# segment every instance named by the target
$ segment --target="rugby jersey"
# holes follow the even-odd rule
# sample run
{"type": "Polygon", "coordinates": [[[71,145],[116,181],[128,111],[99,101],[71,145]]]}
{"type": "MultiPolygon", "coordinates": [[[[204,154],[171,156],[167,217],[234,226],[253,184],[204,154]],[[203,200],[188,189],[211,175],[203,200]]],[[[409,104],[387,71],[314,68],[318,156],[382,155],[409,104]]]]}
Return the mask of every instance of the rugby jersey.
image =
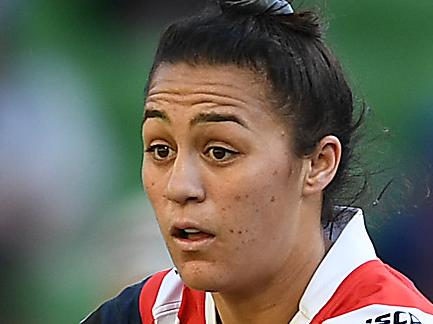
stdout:
{"type": "MultiPolygon", "coordinates": [[[[416,288],[409,279],[379,260],[366,230],[361,210],[353,209],[354,215],[343,229],[315,272],[300,301],[298,312],[288,324],[353,324],[368,324],[372,323],[387,324],[433,324],[433,306],[416,288]]],[[[197,291],[186,287],[175,268],[157,273],[140,283],[126,289],[117,297],[105,303],[81,323],[87,324],[96,323],[107,324],[120,323],[171,324],[216,324],[216,310],[212,296],[209,292],[197,291]]]]}

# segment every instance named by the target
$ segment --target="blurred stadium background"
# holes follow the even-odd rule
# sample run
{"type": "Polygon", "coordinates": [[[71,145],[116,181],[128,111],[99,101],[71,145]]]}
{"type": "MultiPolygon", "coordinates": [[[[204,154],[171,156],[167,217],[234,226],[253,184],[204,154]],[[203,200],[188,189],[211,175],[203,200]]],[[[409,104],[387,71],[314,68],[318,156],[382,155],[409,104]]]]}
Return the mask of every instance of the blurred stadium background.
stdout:
{"type": "MultiPolygon", "coordinates": [[[[122,287],[170,264],[140,182],[141,147],[140,129],[145,81],[160,32],[167,22],[195,11],[204,0],[162,1],[129,0],[0,0],[0,318],[0,323],[76,323],[105,299],[115,295],[122,287]]],[[[295,6],[319,6],[329,21],[328,40],[344,64],[358,96],[365,99],[374,112],[376,121],[391,131],[390,148],[383,152],[381,146],[364,156],[372,163],[381,164],[378,154],[400,166],[400,174],[414,174],[423,181],[433,156],[433,6],[432,0],[404,1],[308,0],[295,2],[295,6]]],[[[431,206],[413,199],[409,213],[402,209],[392,209],[379,225],[372,225],[371,230],[381,256],[409,276],[426,295],[433,300],[433,211],[431,206]]],[[[372,209],[370,216],[381,215],[372,209]]],[[[397,192],[393,201],[401,200],[397,192]]]]}

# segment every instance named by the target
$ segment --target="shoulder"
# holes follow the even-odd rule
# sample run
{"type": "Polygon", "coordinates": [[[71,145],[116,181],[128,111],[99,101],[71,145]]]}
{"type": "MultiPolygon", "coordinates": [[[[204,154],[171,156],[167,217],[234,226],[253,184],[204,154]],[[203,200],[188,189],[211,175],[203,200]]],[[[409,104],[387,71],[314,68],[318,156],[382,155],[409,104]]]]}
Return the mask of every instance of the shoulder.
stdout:
{"type": "Polygon", "coordinates": [[[312,323],[325,323],[330,324],[349,323],[386,323],[390,324],[397,323],[433,323],[433,306],[416,288],[411,281],[397,271],[393,269],[379,260],[373,260],[363,264],[350,273],[343,281],[328,302],[316,316],[312,323]]]}
{"type": "Polygon", "coordinates": [[[82,319],[81,324],[106,324],[137,323],[141,323],[140,304],[146,304],[146,300],[152,300],[149,302],[153,302],[153,295],[155,295],[159,288],[160,278],[163,278],[167,271],[162,271],[151,276],[133,285],[126,288],[117,296],[112,299],[105,302],[92,313],[83,320],[82,319]]]}

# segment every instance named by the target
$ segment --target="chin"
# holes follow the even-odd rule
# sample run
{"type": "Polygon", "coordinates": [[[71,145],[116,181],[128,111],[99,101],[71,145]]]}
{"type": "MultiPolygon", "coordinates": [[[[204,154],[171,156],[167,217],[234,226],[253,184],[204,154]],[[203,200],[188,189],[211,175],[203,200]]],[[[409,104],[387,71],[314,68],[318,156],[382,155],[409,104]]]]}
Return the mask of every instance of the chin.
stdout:
{"type": "Polygon", "coordinates": [[[217,266],[208,262],[200,261],[190,261],[176,267],[185,285],[192,289],[196,290],[212,292],[217,292],[221,290],[225,285],[225,281],[227,281],[227,271],[223,272],[219,270],[217,266]]]}

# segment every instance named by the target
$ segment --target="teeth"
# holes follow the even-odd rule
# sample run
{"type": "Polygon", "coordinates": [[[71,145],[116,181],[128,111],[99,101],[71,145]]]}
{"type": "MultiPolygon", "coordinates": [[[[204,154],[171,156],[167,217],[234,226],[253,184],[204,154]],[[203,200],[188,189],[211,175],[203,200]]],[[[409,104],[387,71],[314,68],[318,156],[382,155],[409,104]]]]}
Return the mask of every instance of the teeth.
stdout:
{"type": "Polygon", "coordinates": [[[188,229],[184,229],[183,231],[188,234],[195,234],[200,233],[200,230],[192,228],[186,228],[188,229]]]}

